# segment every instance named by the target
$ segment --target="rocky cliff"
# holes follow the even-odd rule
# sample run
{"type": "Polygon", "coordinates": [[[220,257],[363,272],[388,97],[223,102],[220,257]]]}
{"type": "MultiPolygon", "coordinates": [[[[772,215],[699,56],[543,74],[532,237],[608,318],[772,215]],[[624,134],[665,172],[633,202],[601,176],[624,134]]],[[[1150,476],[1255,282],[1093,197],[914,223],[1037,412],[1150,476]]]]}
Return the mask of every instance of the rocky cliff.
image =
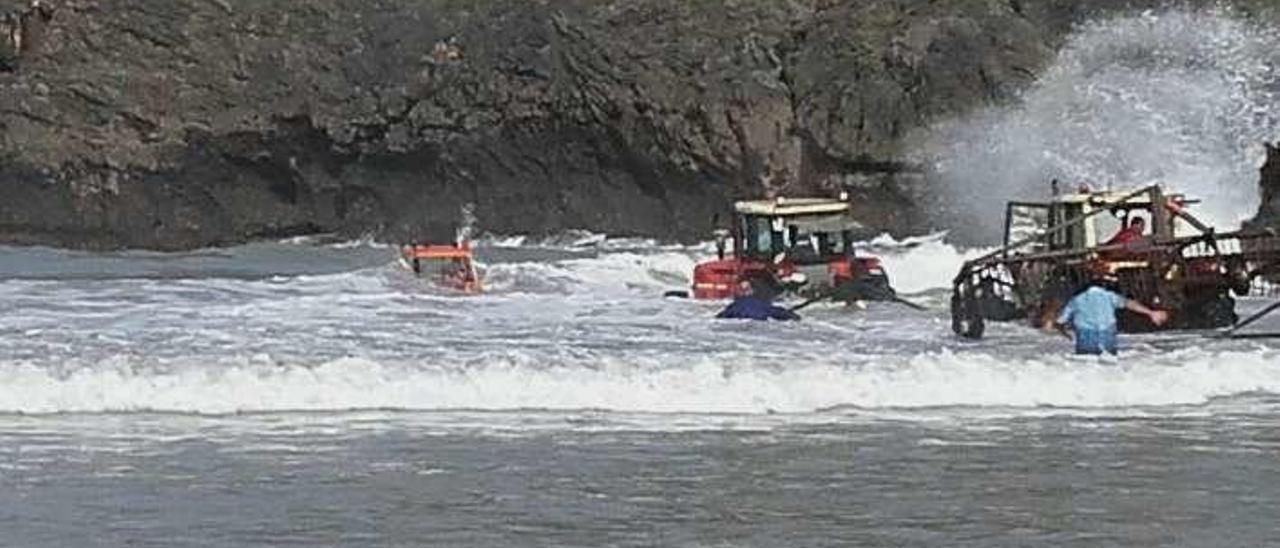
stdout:
{"type": "Polygon", "coordinates": [[[864,216],[879,229],[920,229],[926,182],[901,155],[913,130],[980,105],[1006,100],[1035,78],[1073,23],[1105,9],[1142,8],[1156,2],[1034,0],[720,0],[706,3],[675,0],[364,0],[46,0],[33,20],[27,1],[0,0],[0,13],[27,14],[37,30],[24,33],[17,17],[5,19],[0,69],[0,241],[94,247],[183,248],[318,232],[398,238],[449,236],[469,203],[481,229],[502,233],[555,231],[570,228],[674,238],[702,237],[730,199],[770,192],[852,191],[864,216]]]}
{"type": "Polygon", "coordinates": [[[1266,145],[1266,159],[1260,170],[1260,181],[1262,201],[1257,215],[1250,225],[1257,228],[1280,228],[1280,143],[1266,145]]]}

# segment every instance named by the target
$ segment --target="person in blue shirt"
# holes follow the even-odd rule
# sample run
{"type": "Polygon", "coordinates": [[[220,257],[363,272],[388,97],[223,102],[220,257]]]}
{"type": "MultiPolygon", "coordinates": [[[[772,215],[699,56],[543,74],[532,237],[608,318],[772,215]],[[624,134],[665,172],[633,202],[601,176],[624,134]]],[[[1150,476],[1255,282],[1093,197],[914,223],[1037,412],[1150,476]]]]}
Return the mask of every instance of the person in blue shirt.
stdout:
{"type": "Polygon", "coordinates": [[[740,294],[722,311],[715,318],[722,319],[780,320],[782,321],[799,320],[800,316],[791,310],[775,305],[771,302],[775,292],[763,283],[754,283],[749,279],[741,281],[740,294]]]}
{"type": "Polygon", "coordinates": [[[1106,287],[1107,282],[1115,280],[1106,276],[1096,275],[1087,288],[1073,297],[1062,310],[1057,319],[1058,327],[1069,327],[1074,333],[1076,354],[1086,354],[1097,355],[1107,352],[1113,355],[1117,353],[1117,310],[1126,309],[1145,315],[1156,325],[1161,325],[1169,318],[1165,311],[1153,310],[1136,301],[1125,297],[1106,287]]]}

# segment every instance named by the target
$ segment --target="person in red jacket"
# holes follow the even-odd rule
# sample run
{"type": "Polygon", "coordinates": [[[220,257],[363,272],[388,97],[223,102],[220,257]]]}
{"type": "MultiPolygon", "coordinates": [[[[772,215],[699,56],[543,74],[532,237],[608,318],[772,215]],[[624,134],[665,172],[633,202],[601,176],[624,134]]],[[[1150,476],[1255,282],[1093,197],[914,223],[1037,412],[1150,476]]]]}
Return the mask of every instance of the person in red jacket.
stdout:
{"type": "Polygon", "coordinates": [[[1145,220],[1141,217],[1134,217],[1130,221],[1127,227],[1123,228],[1102,245],[1104,246],[1123,245],[1139,242],[1145,238],[1145,220]]]}

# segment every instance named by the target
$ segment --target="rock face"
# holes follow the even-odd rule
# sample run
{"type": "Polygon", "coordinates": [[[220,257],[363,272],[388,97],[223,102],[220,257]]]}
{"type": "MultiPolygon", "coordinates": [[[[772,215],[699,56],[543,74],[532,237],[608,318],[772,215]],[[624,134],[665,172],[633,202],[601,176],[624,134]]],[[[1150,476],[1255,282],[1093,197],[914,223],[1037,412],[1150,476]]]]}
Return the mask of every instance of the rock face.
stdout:
{"type": "MultiPolygon", "coordinates": [[[[1033,80],[1072,23],[1113,2],[957,0],[719,0],[492,0],[468,3],[444,0],[44,0],[37,39],[18,49],[0,40],[0,128],[0,241],[105,248],[126,246],[175,249],[319,232],[390,239],[448,238],[468,205],[482,229],[500,233],[555,231],[570,228],[674,238],[703,237],[731,199],[775,192],[851,191],[864,217],[878,229],[907,230],[921,227],[922,176],[900,159],[910,130],[983,104],[1002,101],[1033,80]]],[[[0,0],[2,13],[30,14],[27,2],[0,0]]]]}
{"type": "Polygon", "coordinates": [[[1262,200],[1256,217],[1249,223],[1249,227],[1262,228],[1280,228],[1280,142],[1274,145],[1267,143],[1266,148],[1267,153],[1265,162],[1260,169],[1260,184],[1262,195],[1262,200]]]}

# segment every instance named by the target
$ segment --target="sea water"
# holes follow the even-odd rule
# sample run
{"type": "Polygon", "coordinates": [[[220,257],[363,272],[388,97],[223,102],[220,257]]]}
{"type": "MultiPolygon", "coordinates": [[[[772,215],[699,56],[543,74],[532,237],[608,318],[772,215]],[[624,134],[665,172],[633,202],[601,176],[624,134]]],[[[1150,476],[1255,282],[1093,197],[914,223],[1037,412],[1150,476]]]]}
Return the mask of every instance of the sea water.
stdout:
{"type": "Polygon", "coordinates": [[[470,297],[432,287],[397,264],[391,247],[362,242],[334,246],[300,241],[178,254],[90,254],[34,248],[0,251],[0,546],[346,546],[747,546],[1119,544],[1256,545],[1280,541],[1270,522],[1280,504],[1273,457],[1280,444],[1280,349],[1268,343],[1213,341],[1191,333],[1125,337],[1119,359],[1075,358],[1069,341],[1016,325],[993,325],[983,342],[961,342],[949,332],[946,285],[961,261],[980,252],[957,250],[938,237],[871,242],[863,252],[881,255],[896,285],[929,311],[877,303],[864,310],[824,304],[807,308],[800,323],[715,321],[719,304],[661,297],[663,291],[687,287],[691,266],[714,253],[711,248],[573,234],[552,240],[482,239],[479,254],[490,292],[470,297]]]}
{"type": "MultiPolygon", "coordinates": [[[[335,245],[304,239],[184,253],[86,253],[38,248],[0,248],[0,547],[161,546],[662,546],[685,547],[952,546],[1279,546],[1280,348],[1274,341],[1223,341],[1188,332],[1123,337],[1119,358],[1072,357],[1070,341],[1016,324],[992,324],[982,342],[960,341],[950,334],[947,287],[961,263],[984,250],[956,248],[941,237],[872,241],[861,252],[882,256],[895,287],[927,311],[876,302],[865,310],[823,304],[806,308],[801,323],[761,323],[711,320],[721,304],[660,297],[667,290],[688,288],[692,265],[714,255],[711,245],[687,246],[575,233],[548,239],[482,238],[478,250],[489,292],[467,297],[431,287],[397,265],[394,249],[366,241],[335,245]]],[[[1212,220],[1229,227],[1258,203],[1252,148],[1277,134],[1272,109],[1274,34],[1226,11],[1142,13],[1080,26],[1043,77],[1017,104],[939,123],[919,150],[979,225],[1007,198],[1042,198],[1049,176],[1107,184],[1162,182],[1203,196],[1212,220]],[[963,190],[982,184],[983,201],[963,190]]],[[[1244,299],[1245,313],[1265,303],[1244,299]]]]}

